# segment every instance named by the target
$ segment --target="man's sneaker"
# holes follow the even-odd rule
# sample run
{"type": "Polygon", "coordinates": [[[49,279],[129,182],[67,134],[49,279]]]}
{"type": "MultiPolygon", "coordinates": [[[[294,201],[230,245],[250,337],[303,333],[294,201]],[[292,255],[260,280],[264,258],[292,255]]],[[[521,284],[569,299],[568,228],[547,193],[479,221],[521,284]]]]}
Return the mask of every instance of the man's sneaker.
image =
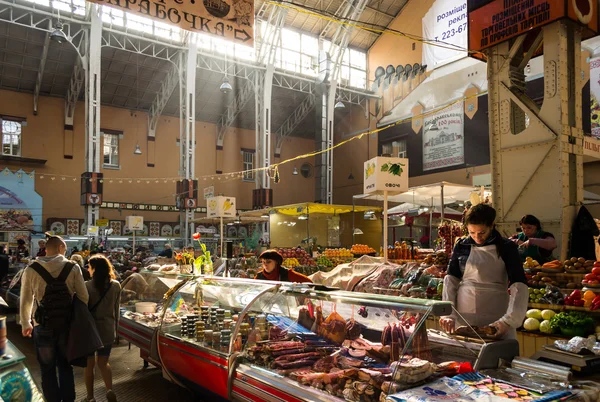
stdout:
{"type": "Polygon", "coordinates": [[[117,399],[115,394],[112,390],[108,390],[106,394],[107,401],[110,402],[117,402],[117,399]]]}

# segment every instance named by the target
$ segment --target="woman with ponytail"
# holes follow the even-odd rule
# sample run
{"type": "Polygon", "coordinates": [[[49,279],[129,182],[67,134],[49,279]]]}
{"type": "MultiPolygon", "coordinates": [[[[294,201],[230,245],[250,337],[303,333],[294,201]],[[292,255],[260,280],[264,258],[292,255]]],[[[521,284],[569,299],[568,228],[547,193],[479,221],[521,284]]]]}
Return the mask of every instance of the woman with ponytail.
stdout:
{"type": "Polygon", "coordinates": [[[116,276],[111,263],[104,255],[98,254],[91,257],[88,262],[92,280],[85,283],[90,296],[88,304],[90,311],[94,317],[99,334],[104,346],[88,359],[84,374],[87,396],[82,402],[94,402],[94,368],[97,363],[107,390],[106,397],[109,402],[116,402],[117,398],[112,389],[112,371],[108,362],[112,346],[115,340],[119,316],[120,298],[121,288],[119,282],[115,280],[116,276]]]}

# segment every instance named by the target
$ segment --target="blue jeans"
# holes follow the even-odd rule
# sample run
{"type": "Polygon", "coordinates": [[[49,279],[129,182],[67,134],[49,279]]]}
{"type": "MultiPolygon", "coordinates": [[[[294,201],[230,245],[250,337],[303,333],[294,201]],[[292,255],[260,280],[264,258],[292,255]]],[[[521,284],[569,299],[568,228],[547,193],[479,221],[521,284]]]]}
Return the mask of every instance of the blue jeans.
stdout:
{"type": "Polygon", "coordinates": [[[36,326],[33,331],[33,338],[37,354],[37,358],[41,368],[42,386],[43,393],[47,402],[75,402],[75,389],[73,368],[68,362],[66,356],[67,339],[68,331],[57,332],[36,326]]]}

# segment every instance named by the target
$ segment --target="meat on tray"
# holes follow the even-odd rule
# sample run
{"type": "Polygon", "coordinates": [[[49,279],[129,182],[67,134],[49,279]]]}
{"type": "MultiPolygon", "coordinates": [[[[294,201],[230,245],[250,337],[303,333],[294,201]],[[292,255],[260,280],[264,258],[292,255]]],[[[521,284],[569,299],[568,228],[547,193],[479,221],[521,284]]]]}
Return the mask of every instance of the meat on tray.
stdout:
{"type": "Polygon", "coordinates": [[[480,326],[482,327],[473,326],[472,329],[468,326],[459,326],[455,331],[456,335],[472,337],[492,338],[496,336],[497,330],[495,327],[487,326],[480,326]]]}
{"type": "Polygon", "coordinates": [[[289,362],[288,361],[274,362],[272,366],[274,368],[288,369],[292,368],[307,367],[312,367],[312,365],[319,359],[317,358],[309,358],[305,359],[289,362]]]}
{"type": "Polygon", "coordinates": [[[303,353],[286,355],[280,356],[275,359],[275,362],[291,361],[296,360],[300,360],[310,358],[319,358],[323,356],[321,352],[309,352],[307,353],[303,353]]]}

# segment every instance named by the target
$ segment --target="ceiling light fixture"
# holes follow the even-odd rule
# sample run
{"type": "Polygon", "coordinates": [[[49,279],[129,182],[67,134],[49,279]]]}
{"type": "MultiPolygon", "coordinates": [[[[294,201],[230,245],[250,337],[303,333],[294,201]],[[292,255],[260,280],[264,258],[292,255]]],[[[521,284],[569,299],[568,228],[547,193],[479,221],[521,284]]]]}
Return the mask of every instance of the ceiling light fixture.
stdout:
{"type": "Polygon", "coordinates": [[[292,174],[294,175],[298,175],[299,173],[296,167],[294,167],[292,174]]]}
{"type": "Polygon", "coordinates": [[[133,153],[135,154],[133,155],[141,155],[142,153],[141,149],[139,144],[136,144],[135,149],[133,153]]]}
{"type": "Polygon", "coordinates": [[[63,30],[63,26],[62,22],[58,21],[55,26],[53,31],[50,35],[50,39],[60,44],[67,41],[67,38],[63,30]]]}
{"type": "Polygon", "coordinates": [[[353,176],[352,169],[348,177],[348,180],[353,180],[356,178],[353,176]]]}
{"type": "Polygon", "coordinates": [[[358,228],[355,228],[353,232],[354,235],[360,235],[364,234],[362,230],[358,228]]]}
{"type": "Polygon", "coordinates": [[[342,102],[340,98],[338,98],[338,100],[334,107],[336,109],[340,109],[345,108],[345,104],[342,102]]]}
{"type": "Polygon", "coordinates": [[[220,89],[224,94],[228,94],[233,89],[231,85],[227,76],[225,76],[221,85],[220,84],[220,89]]]}

